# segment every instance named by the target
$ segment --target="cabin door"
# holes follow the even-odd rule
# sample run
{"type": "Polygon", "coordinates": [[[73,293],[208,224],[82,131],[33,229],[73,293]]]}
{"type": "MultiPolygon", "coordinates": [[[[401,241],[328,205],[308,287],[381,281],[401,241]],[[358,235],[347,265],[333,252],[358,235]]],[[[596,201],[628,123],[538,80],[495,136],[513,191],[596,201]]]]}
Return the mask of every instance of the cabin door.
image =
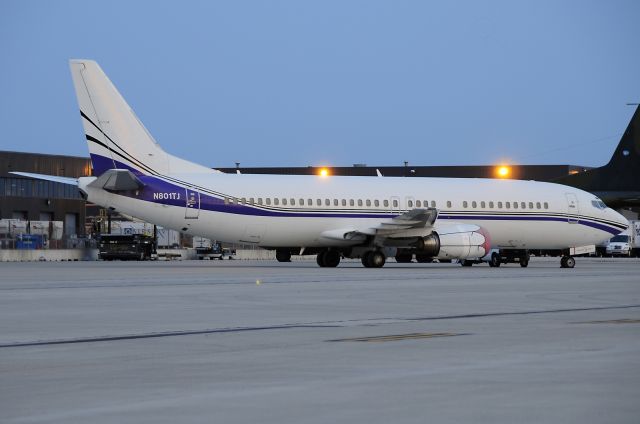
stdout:
{"type": "Polygon", "coordinates": [[[186,200],[185,219],[196,219],[199,217],[200,205],[200,193],[189,188],[186,188],[186,200]]]}
{"type": "Polygon", "coordinates": [[[565,194],[567,201],[567,218],[569,223],[574,223],[574,224],[578,222],[579,208],[579,203],[577,198],[575,194],[569,193],[565,194]]]}

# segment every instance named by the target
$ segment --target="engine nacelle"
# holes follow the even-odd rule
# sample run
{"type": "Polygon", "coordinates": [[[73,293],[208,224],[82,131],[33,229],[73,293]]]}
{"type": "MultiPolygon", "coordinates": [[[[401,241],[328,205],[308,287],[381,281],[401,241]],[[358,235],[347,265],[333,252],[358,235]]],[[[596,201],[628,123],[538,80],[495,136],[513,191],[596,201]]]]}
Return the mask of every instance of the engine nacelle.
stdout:
{"type": "Polygon", "coordinates": [[[440,245],[439,251],[435,257],[439,259],[477,259],[486,255],[491,249],[491,242],[489,234],[487,230],[476,225],[457,224],[455,225],[448,225],[440,230],[438,234],[440,245]]]}

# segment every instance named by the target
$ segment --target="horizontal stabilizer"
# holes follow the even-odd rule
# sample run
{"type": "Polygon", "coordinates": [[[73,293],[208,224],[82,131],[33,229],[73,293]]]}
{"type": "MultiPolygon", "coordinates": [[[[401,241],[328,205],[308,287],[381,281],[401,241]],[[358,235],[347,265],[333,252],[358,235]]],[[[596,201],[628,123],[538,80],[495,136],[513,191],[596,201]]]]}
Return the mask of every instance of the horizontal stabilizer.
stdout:
{"type": "Polygon", "coordinates": [[[141,189],[144,185],[131,171],[122,169],[111,169],[106,171],[94,181],[88,184],[93,187],[114,191],[122,191],[141,189]]]}
{"type": "Polygon", "coordinates": [[[12,174],[30,178],[38,179],[47,181],[51,181],[59,183],[77,186],[78,182],[77,178],[64,177],[33,173],[21,172],[9,172],[12,174]]]}

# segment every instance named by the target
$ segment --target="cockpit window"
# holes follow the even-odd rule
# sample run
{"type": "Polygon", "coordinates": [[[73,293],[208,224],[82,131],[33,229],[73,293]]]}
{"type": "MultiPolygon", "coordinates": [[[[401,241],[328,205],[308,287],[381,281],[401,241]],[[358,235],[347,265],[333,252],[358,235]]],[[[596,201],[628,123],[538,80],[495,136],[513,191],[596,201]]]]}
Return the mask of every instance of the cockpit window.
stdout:
{"type": "Polygon", "coordinates": [[[591,202],[594,207],[598,209],[606,209],[607,207],[605,203],[598,199],[594,200],[591,201],[591,202]]]}

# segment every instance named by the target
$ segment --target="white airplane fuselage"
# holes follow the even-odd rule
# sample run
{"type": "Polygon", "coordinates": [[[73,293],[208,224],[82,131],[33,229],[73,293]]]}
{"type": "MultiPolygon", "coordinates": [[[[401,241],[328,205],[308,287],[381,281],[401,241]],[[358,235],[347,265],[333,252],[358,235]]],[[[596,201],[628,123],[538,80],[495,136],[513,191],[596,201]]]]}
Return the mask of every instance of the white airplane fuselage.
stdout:
{"type": "Polygon", "coordinates": [[[474,224],[488,230],[492,248],[509,249],[559,249],[600,243],[621,231],[626,223],[618,213],[608,208],[598,208],[591,203],[598,200],[594,195],[571,187],[548,183],[513,180],[439,178],[336,177],[220,174],[176,174],[165,177],[138,177],[146,185],[139,190],[125,193],[113,192],[86,186],[95,178],[89,177],[80,180],[80,188],[86,192],[89,201],[167,227],[225,242],[250,243],[265,247],[313,247],[349,245],[354,243],[325,238],[321,235],[328,231],[345,228],[366,229],[414,208],[420,200],[420,206],[435,207],[439,213],[433,229],[452,223],[474,224]]]}

